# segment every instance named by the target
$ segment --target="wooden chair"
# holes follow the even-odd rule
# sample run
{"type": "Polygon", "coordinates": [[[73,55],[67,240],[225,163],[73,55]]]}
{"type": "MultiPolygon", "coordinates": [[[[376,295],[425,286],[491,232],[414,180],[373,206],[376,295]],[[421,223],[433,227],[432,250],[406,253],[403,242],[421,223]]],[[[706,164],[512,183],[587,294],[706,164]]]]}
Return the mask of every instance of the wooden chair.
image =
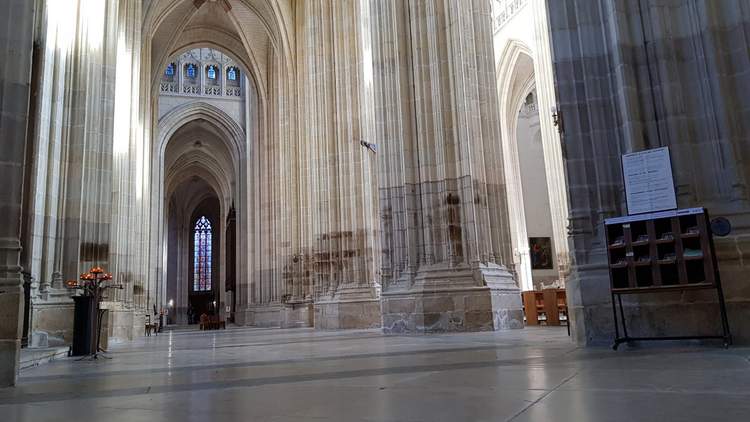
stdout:
{"type": "Polygon", "coordinates": [[[219,316],[214,315],[210,316],[204,313],[200,317],[200,330],[205,330],[226,329],[226,322],[220,319],[219,316]]]}

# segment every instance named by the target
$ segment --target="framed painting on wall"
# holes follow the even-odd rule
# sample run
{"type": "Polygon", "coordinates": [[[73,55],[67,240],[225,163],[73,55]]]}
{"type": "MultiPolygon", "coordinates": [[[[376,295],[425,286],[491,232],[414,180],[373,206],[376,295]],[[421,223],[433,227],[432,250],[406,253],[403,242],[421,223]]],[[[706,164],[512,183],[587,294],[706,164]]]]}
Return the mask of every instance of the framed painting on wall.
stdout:
{"type": "Polygon", "coordinates": [[[536,270],[553,269],[551,237],[530,237],[529,240],[530,255],[531,261],[531,269],[536,270]]]}

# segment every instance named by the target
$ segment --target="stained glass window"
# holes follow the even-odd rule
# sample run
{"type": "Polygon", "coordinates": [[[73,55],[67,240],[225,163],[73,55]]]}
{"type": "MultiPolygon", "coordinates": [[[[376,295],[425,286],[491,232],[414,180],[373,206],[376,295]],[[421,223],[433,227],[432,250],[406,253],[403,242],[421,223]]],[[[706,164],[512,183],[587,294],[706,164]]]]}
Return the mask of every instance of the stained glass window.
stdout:
{"type": "Polygon", "coordinates": [[[227,72],[227,79],[233,81],[235,81],[237,78],[237,73],[235,68],[234,67],[230,67],[227,72]]]}
{"type": "Polygon", "coordinates": [[[210,222],[205,216],[201,216],[196,222],[194,230],[194,275],[193,291],[211,291],[211,286],[212,251],[211,247],[212,239],[212,231],[210,222]]]}
{"type": "Polygon", "coordinates": [[[166,76],[170,77],[174,76],[175,71],[175,67],[174,63],[170,63],[166,68],[165,73],[166,76]]]}
{"type": "Polygon", "coordinates": [[[207,69],[207,75],[209,79],[216,79],[216,67],[212,65],[209,65],[207,69]]]}
{"type": "Polygon", "coordinates": [[[191,64],[188,64],[187,67],[187,74],[188,78],[195,79],[196,77],[196,69],[195,65],[191,64]]]}

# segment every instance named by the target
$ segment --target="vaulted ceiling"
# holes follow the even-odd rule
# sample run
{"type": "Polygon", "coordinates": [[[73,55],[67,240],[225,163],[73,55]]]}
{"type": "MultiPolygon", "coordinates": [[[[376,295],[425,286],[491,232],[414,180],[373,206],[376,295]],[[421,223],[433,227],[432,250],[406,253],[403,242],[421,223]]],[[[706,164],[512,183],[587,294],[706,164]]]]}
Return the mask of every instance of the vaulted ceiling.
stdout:
{"type": "Polygon", "coordinates": [[[195,177],[199,177],[203,181],[210,185],[222,200],[231,200],[232,195],[236,181],[235,178],[236,160],[226,139],[227,135],[213,124],[203,119],[195,119],[182,126],[173,134],[166,147],[164,159],[166,197],[170,197],[175,190],[186,183],[190,184],[195,177]]]}
{"type": "Polygon", "coordinates": [[[156,84],[162,69],[171,57],[189,48],[208,47],[219,49],[232,56],[249,71],[262,95],[267,84],[267,76],[269,65],[274,58],[282,58],[287,67],[294,67],[290,52],[294,43],[293,0],[150,0],[144,4],[143,38],[150,50],[152,85],[156,84]]]}

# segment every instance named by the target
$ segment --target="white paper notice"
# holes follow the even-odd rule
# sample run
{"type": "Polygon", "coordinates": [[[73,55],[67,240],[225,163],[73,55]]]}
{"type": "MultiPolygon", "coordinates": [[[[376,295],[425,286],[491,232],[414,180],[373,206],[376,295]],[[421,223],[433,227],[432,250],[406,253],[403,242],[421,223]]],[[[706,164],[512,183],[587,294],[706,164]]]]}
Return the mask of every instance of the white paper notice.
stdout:
{"type": "Polygon", "coordinates": [[[622,162],[628,212],[629,215],[676,209],[677,205],[670,158],[668,148],[664,147],[623,155],[622,162]]]}

